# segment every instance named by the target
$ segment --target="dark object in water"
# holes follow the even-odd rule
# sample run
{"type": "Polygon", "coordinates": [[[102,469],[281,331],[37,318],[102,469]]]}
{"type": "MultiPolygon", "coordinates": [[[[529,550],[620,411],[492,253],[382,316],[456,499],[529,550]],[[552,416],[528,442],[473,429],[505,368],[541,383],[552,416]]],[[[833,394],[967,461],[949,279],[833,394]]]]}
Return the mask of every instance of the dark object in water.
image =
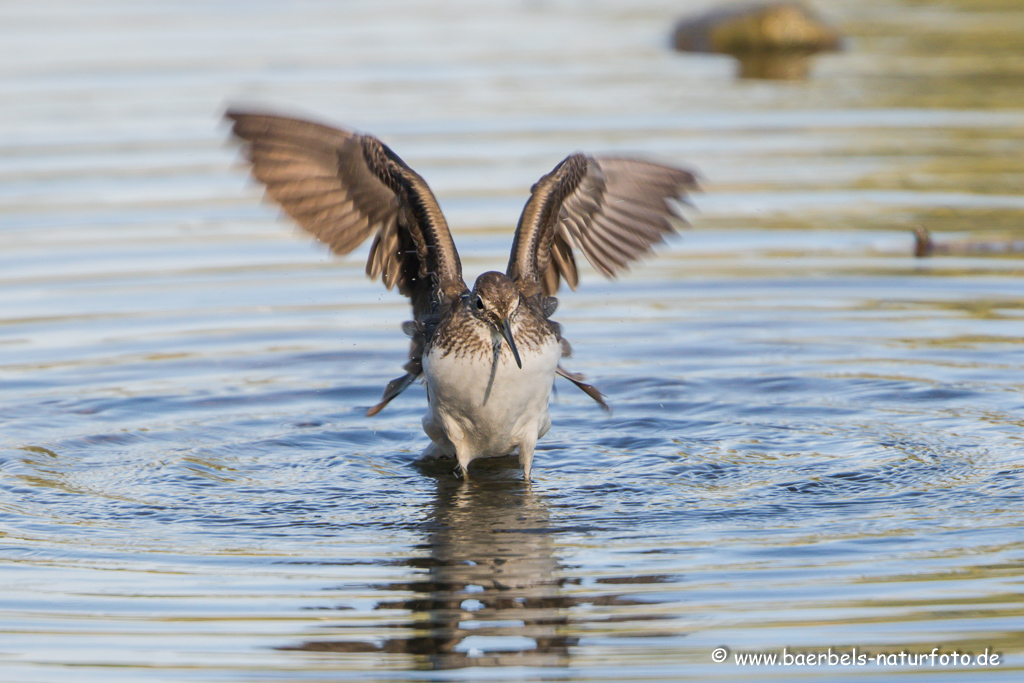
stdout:
{"type": "Polygon", "coordinates": [[[915,240],[914,257],[926,257],[939,254],[946,255],[975,255],[1017,253],[1024,252],[1024,240],[1018,240],[980,241],[976,240],[944,243],[935,243],[929,231],[925,228],[918,226],[914,232],[915,240]]]}
{"type": "Polygon", "coordinates": [[[836,30],[826,24],[814,13],[798,2],[769,2],[765,3],[727,6],[695,17],[681,20],[676,26],[673,39],[674,48],[678,51],[728,54],[737,58],[741,64],[740,76],[746,78],[791,79],[806,78],[809,68],[809,57],[817,52],[828,51],[832,52],[841,50],[842,37],[836,30]]]}
{"type": "Polygon", "coordinates": [[[926,228],[919,226],[914,230],[915,243],[914,254],[915,257],[922,257],[931,256],[934,252],[935,246],[930,233],[926,228]]]}

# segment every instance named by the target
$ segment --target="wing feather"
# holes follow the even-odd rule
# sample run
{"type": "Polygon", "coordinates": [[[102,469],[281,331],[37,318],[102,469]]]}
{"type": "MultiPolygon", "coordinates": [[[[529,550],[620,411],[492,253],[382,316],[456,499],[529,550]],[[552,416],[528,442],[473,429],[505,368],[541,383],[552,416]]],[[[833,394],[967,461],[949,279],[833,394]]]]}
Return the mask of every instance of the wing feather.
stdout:
{"type": "Polygon", "coordinates": [[[440,299],[459,295],[465,288],[459,257],[436,200],[424,180],[377,138],[305,120],[254,111],[229,110],[225,117],[233,121],[233,132],[243,143],[253,176],[265,185],[267,194],[298,224],[338,254],[347,254],[372,235],[376,235],[366,264],[369,277],[380,277],[387,288],[397,287],[412,300],[415,319],[422,319],[440,299]]]}
{"type": "Polygon", "coordinates": [[[686,202],[688,194],[697,188],[695,176],[689,171],[640,159],[617,157],[595,157],[574,153],[536,183],[520,218],[507,272],[517,283],[524,295],[553,295],[563,277],[573,289],[578,284],[578,273],[572,251],[575,246],[604,276],[613,277],[676,231],[677,226],[685,222],[671,202],[686,202]]]}

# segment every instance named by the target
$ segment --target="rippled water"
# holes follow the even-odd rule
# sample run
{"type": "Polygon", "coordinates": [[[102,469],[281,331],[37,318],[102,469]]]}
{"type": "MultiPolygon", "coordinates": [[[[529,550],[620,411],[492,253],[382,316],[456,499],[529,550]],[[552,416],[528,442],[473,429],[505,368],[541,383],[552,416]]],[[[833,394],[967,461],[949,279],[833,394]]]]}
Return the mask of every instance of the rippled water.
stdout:
{"type": "Polygon", "coordinates": [[[807,82],[738,81],[728,57],[674,54],[665,47],[674,20],[702,5],[671,1],[330,2],[54,2],[0,6],[0,678],[5,681],[682,680],[761,678],[1018,680],[1024,658],[1024,256],[1005,248],[1024,234],[1024,68],[1019,57],[1024,11],[1008,0],[935,3],[825,0],[816,5],[850,36],[846,52],[818,58],[807,82]],[[687,234],[615,284],[587,272],[579,292],[563,294],[558,317],[577,352],[571,364],[607,393],[614,412],[606,417],[583,393],[559,383],[551,433],[539,444],[532,487],[499,463],[466,484],[410,465],[423,446],[424,390],[416,387],[373,420],[362,415],[404,361],[406,302],[363,278],[361,255],[335,261],[260,202],[218,120],[227,102],[267,104],[314,114],[379,134],[429,180],[447,213],[469,276],[502,265],[529,185],[573,149],[640,152],[699,169],[705,179],[687,234]],[[740,666],[734,654],[786,652],[998,653],[999,665],[740,666]],[[952,254],[914,260],[911,229],[926,226],[952,254]]]}

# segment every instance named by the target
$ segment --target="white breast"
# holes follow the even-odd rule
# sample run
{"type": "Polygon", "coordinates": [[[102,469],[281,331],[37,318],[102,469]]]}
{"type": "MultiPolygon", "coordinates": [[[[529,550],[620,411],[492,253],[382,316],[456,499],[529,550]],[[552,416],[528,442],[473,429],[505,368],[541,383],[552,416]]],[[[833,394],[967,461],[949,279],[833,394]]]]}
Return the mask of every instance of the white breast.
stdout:
{"type": "Polygon", "coordinates": [[[459,456],[459,460],[467,463],[474,458],[507,455],[526,441],[531,445],[549,429],[548,404],[561,349],[557,340],[553,335],[542,346],[520,350],[523,368],[517,366],[506,344],[502,344],[501,353],[496,364],[493,355],[443,353],[433,346],[424,357],[424,369],[429,395],[429,412],[423,421],[424,429],[442,453],[459,456]]]}

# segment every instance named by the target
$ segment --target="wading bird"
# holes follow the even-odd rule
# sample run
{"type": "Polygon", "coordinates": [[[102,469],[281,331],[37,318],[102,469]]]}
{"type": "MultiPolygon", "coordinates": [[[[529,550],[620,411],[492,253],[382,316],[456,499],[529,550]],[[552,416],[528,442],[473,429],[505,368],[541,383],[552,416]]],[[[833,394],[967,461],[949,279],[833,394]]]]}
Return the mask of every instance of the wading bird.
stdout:
{"type": "Polygon", "coordinates": [[[526,478],[530,480],[535,444],[550,428],[548,404],[556,374],[568,379],[607,409],[601,393],[559,365],[571,351],[557,323],[551,320],[561,278],[575,289],[579,279],[573,249],[578,249],[603,276],[612,277],[675,231],[681,221],[672,202],[684,201],[696,185],[692,172],[634,158],[571,154],[534,185],[517,226],[506,273],[485,272],[470,290],[465,283],[458,253],[435,197],[423,179],[377,138],[301,119],[233,108],[227,112],[257,180],[292,219],[338,254],[347,254],[373,234],[366,272],[372,278],[380,277],[387,288],[396,287],[412,301],[413,319],[402,326],[412,342],[405,375],[388,383],[381,401],[367,412],[375,415],[416,380],[425,378],[429,407],[422,425],[431,442],[423,456],[454,458],[463,477],[473,459],[517,453],[526,478]]]}

